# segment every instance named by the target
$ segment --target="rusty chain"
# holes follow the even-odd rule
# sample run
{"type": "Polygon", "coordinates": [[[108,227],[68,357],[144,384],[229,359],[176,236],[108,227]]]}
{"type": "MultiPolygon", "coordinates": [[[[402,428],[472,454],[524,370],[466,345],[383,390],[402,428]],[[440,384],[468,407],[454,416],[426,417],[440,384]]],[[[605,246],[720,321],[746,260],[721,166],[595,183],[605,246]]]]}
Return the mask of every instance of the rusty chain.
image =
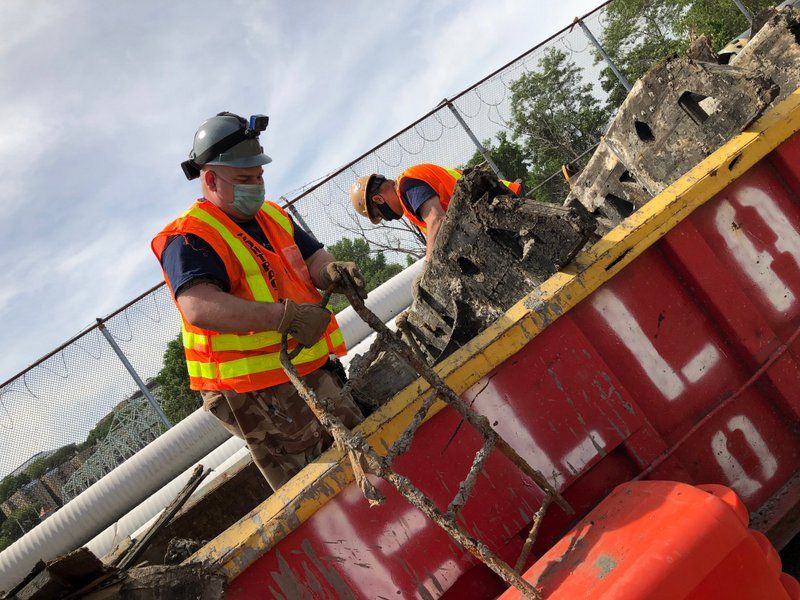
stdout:
{"type": "MultiPolygon", "coordinates": [[[[404,498],[442,528],[457,542],[511,586],[516,587],[525,597],[540,600],[542,596],[533,585],[522,578],[521,573],[549,505],[554,501],[568,514],[575,514],[572,508],[542,474],[527,463],[491,426],[487,418],[473,411],[422,358],[413,347],[405,343],[401,335],[391,330],[367,307],[347,273],[339,270],[346,286],[338,291],[345,294],[354,311],[378,334],[368,353],[375,357],[381,346],[409,364],[430,386],[431,390],[405,430],[384,456],[379,455],[362,433],[349,430],[299,375],[292,361],[304,349],[299,344],[289,353],[287,334],[282,335],[280,361],[290,380],[317,419],[330,434],[337,449],[348,456],[356,482],[371,506],[383,504],[385,497],[369,479],[368,474],[376,476],[391,484],[404,498]],[[461,528],[457,520],[491,452],[495,448],[507,457],[516,467],[536,484],[545,494],[521,553],[514,568],[500,558],[484,544],[461,528]],[[437,398],[445,401],[479,432],[485,441],[475,456],[471,467],[446,511],[442,511],[407,478],[395,472],[391,467],[394,458],[408,450],[414,435],[437,398]]],[[[331,290],[323,295],[321,306],[327,306],[331,290]]],[[[350,386],[346,384],[340,393],[350,394],[350,386]]]]}

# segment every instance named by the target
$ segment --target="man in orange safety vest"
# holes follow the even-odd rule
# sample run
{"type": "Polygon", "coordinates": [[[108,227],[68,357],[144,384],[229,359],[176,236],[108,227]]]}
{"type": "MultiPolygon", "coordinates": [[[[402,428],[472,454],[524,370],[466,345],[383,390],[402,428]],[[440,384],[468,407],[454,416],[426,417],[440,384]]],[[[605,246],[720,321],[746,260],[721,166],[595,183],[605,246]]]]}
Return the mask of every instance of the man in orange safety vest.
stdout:
{"type": "Polygon", "coordinates": [[[151,245],[182,318],[182,338],[191,388],[201,392],[204,408],[214,414],[231,433],[245,439],[257,466],[275,490],[325,449],[331,439],[289,381],[279,361],[282,334],[288,334],[289,348],[304,347],[293,362],[302,378],[349,428],[364,418],[350,397],[339,395],[342,384],[330,362],[330,355],[343,355],[346,350],[337,320],[321,303],[320,289],[341,290],[346,278],[355,283],[363,295],[363,280],[355,263],[337,262],[312,236],[300,229],[281,207],[264,199],[263,166],[271,161],[257,139],[266,126],[268,117],[255,114],[249,121],[230,113],[221,113],[205,121],[196,133],[190,158],[181,165],[188,179],[200,178],[203,196],[155,236],[151,245]]]}
{"type": "MultiPolygon", "coordinates": [[[[373,174],[359,178],[353,185],[350,191],[351,202],[358,213],[367,218],[374,224],[398,219],[404,216],[421,230],[426,238],[426,257],[430,257],[431,252],[457,182],[461,177],[461,170],[444,167],[428,163],[411,166],[403,171],[395,182],[379,174],[373,174]]],[[[521,191],[520,182],[501,181],[512,191],[518,195],[521,191]]]]}

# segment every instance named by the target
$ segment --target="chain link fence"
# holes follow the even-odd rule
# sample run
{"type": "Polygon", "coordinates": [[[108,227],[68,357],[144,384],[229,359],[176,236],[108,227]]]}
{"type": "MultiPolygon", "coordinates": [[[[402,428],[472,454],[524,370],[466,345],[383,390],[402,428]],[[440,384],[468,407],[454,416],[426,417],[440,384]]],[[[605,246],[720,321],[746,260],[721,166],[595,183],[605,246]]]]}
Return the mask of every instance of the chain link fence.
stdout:
{"type": "MultiPolygon", "coordinates": [[[[634,65],[625,54],[625,46],[649,40],[651,18],[660,18],[670,27],[660,29],[657,47],[674,50],[686,33],[685,17],[699,6],[730,15],[729,31],[746,31],[750,14],[758,12],[766,2],[729,0],[679,1],[673,3],[618,0],[606,3],[427,114],[343,167],[280,198],[297,220],[327,246],[346,238],[367,239],[373,252],[384,252],[388,260],[405,263],[404,255],[423,256],[423,238],[402,220],[375,227],[352,211],[348,191],[357,177],[377,172],[393,179],[409,166],[425,162],[458,167],[488,159],[507,179],[522,179],[528,196],[554,202],[564,198],[563,162],[576,169],[587,159],[624,94],[625,76],[633,80],[665,53],[655,52],[634,65]],[[654,14],[625,17],[627,10],[642,5],[654,14]]],[[[11,475],[0,482],[0,521],[27,505],[54,508],[69,500],[152,440],[171,424],[159,409],[164,397],[155,378],[162,369],[165,350],[180,330],[180,318],[163,283],[91,327],[0,386],[0,477],[11,475]],[[47,463],[49,453],[75,443],[58,454],[59,464],[47,463]]]]}

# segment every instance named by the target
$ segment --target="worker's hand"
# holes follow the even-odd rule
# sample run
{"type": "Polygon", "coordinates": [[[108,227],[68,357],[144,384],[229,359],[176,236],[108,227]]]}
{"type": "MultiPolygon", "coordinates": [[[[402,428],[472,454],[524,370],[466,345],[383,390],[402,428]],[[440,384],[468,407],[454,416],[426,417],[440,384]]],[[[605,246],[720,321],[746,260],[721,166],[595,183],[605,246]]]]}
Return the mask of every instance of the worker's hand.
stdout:
{"type": "Polygon", "coordinates": [[[331,313],[326,309],[317,304],[306,303],[298,304],[288,299],[284,301],[284,313],[278,328],[278,332],[290,334],[302,345],[306,347],[311,347],[321,338],[327,328],[330,321],[331,313]]]}
{"type": "Polygon", "coordinates": [[[353,262],[333,261],[325,265],[320,269],[319,278],[324,290],[332,287],[332,291],[342,293],[348,288],[345,273],[354,284],[357,293],[363,299],[367,299],[367,293],[364,286],[364,280],[357,265],[353,262]]]}

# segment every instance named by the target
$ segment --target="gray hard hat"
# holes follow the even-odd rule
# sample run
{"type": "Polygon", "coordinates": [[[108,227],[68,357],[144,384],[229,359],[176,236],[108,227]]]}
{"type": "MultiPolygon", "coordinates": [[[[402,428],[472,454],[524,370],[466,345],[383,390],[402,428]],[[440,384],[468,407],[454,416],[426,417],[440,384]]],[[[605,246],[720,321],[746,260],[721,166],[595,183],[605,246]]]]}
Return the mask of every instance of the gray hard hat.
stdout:
{"type": "Polygon", "coordinates": [[[259,133],[267,127],[268,117],[261,115],[253,115],[249,122],[235,114],[224,112],[206,120],[196,132],[188,160],[181,165],[187,178],[191,180],[199,176],[200,168],[205,165],[216,165],[245,168],[269,164],[272,159],[264,153],[258,139],[259,133]]]}

